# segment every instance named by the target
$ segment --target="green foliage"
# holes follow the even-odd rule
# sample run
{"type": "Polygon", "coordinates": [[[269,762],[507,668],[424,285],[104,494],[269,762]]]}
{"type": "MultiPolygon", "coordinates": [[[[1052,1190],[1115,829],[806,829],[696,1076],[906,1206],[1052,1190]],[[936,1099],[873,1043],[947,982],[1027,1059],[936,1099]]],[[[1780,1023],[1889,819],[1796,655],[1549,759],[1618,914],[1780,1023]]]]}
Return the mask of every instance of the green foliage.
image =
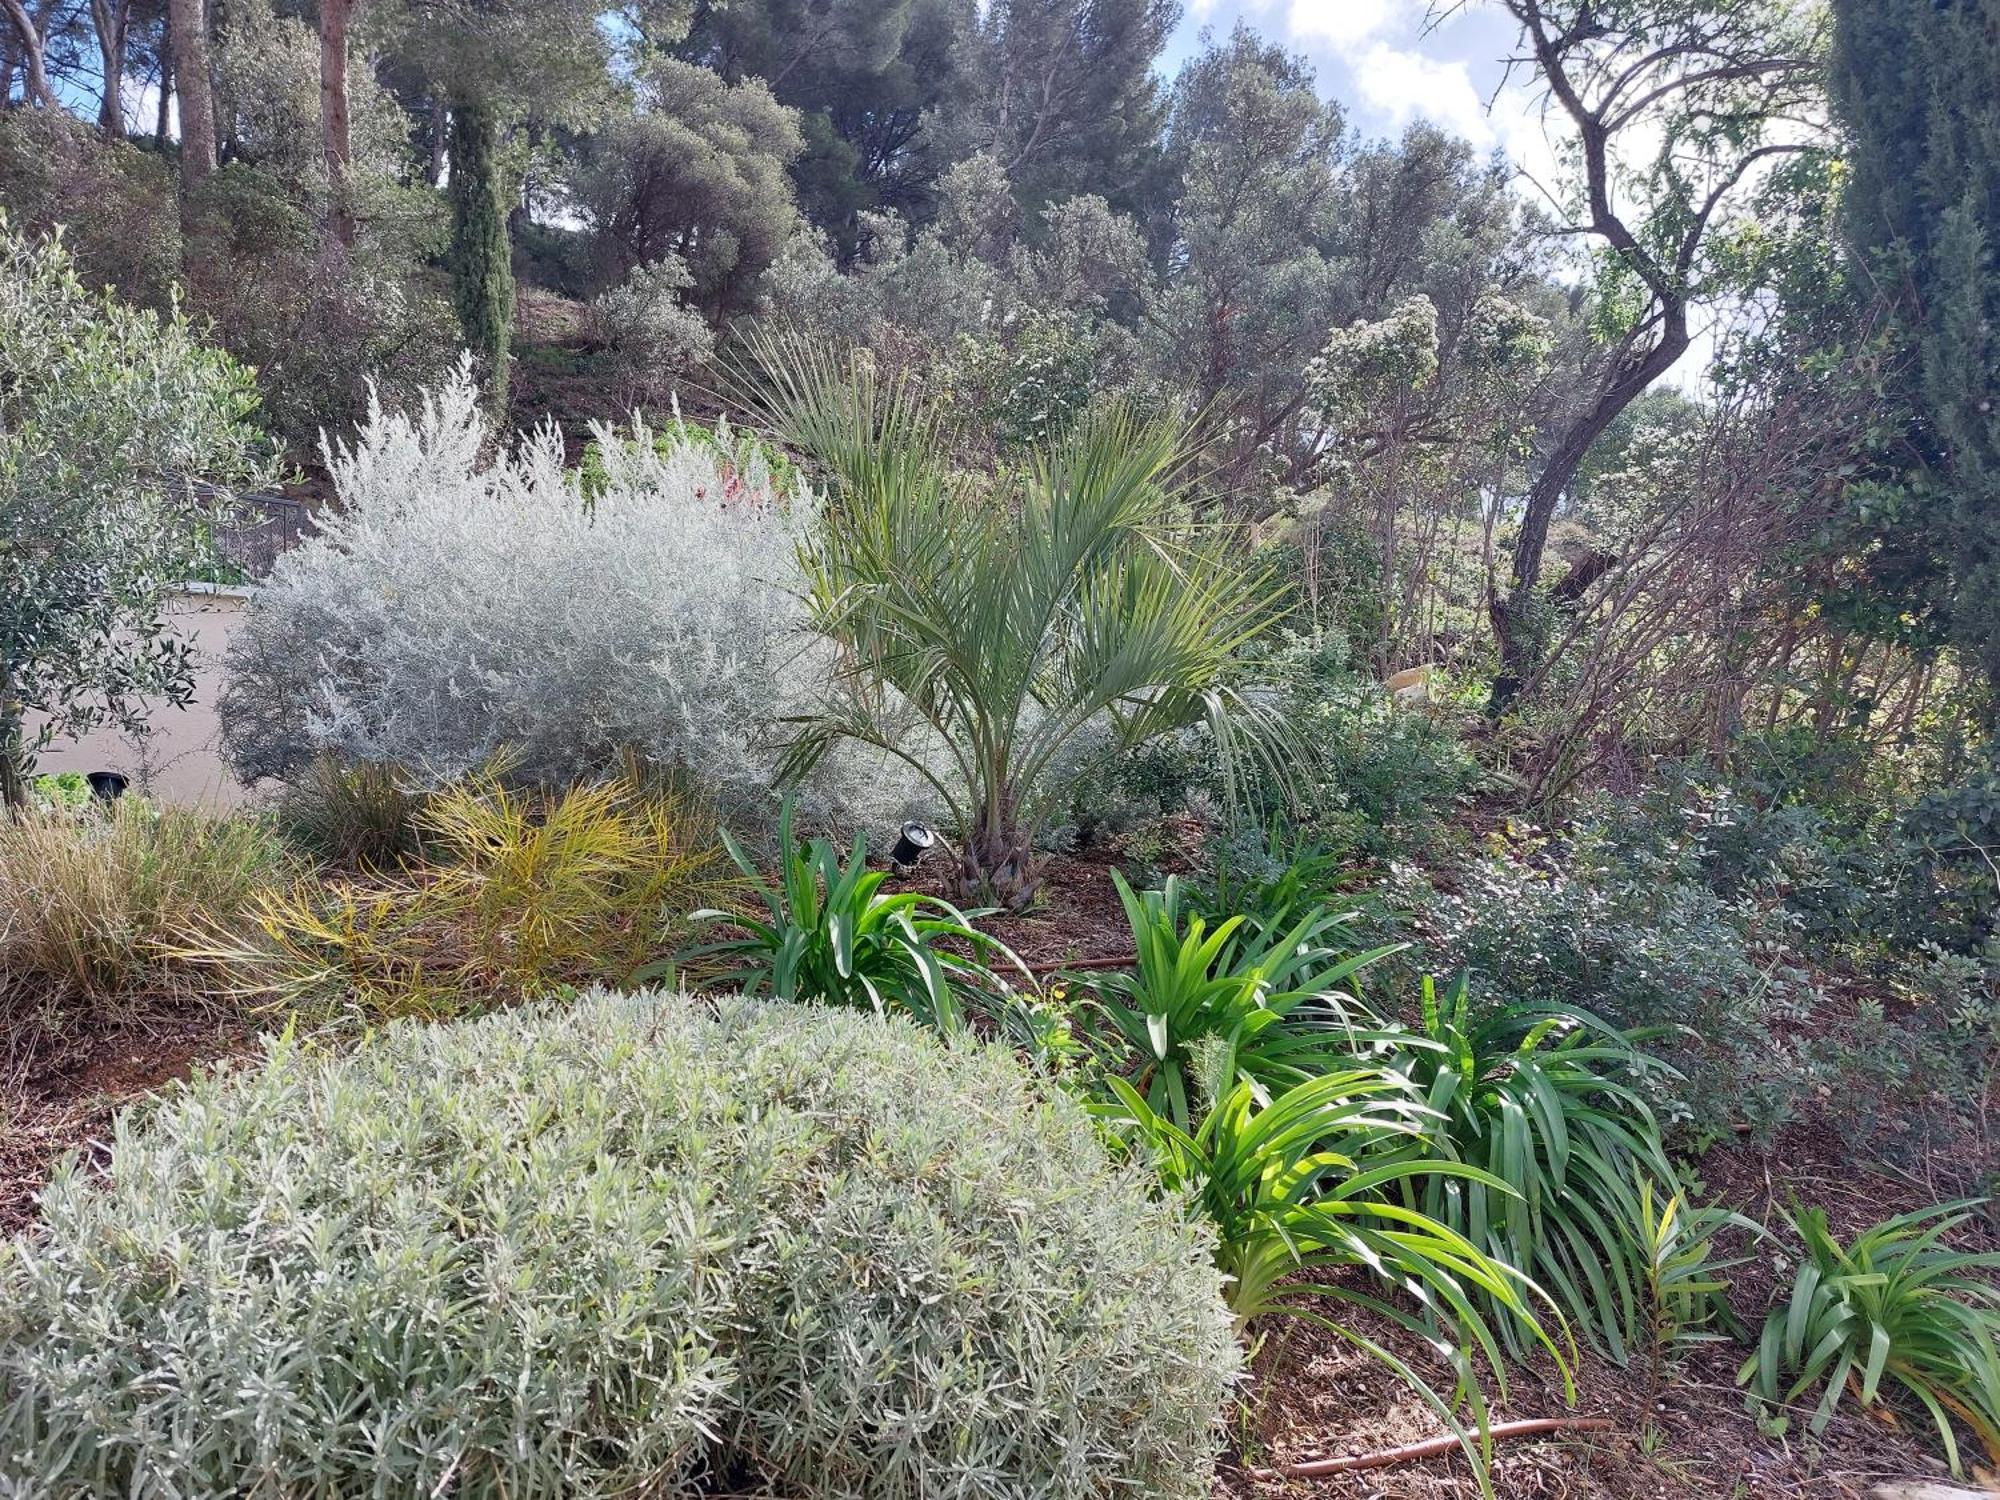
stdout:
{"type": "Polygon", "coordinates": [[[768,343],[759,350],[774,388],[763,397],[780,434],[826,472],[835,491],[824,528],[805,556],[813,624],[844,647],[842,679],[821,714],[801,725],[792,765],[802,771],[845,738],[909,759],[945,801],[960,837],[963,886],[1019,906],[1039,883],[1033,840],[1053,814],[1062,759],[1089,729],[1107,731],[1114,745],[1133,747],[1204,720],[1231,757],[1246,742],[1272,744],[1278,728],[1238,682],[1237,655],[1271,625],[1276,604],[1266,574],[1244,561],[1223,534],[1186,525],[1175,473],[1183,437],[1118,410],[1093,415],[1069,438],[983,489],[944,464],[943,420],[900,382],[879,380],[866,360],[843,361],[800,344],[768,343]],[[940,775],[913,752],[927,734],[946,770],[940,775]]]}
{"type": "Polygon", "coordinates": [[[753,285],[778,256],[799,221],[785,169],[805,148],[797,114],[778,103],[762,78],[726,79],[714,72],[667,56],[648,59],[634,81],[640,109],[608,124],[581,145],[573,190],[603,231],[597,243],[607,282],[676,254],[684,259],[694,302],[708,313],[749,311],[753,285]]]}
{"type": "Polygon", "coordinates": [[[205,555],[203,522],[222,508],[196,498],[196,481],[226,485],[263,475],[253,418],[258,404],[250,372],[200,342],[180,316],[165,320],[84,290],[60,242],[27,240],[0,221],[0,803],[19,803],[34,755],[55,737],[105,725],[137,729],[156,706],[184,704],[193,686],[186,644],[170,632],[160,614],[163,593],[205,555]],[[39,715],[31,736],[24,720],[39,715]]]}
{"type": "MultiPolygon", "coordinates": [[[[1404,1048],[1396,1063],[1437,1118],[1424,1140],[1426,1151],[1480,1168],[1481,1177],[1424,1179],[1412,1205],[1470,1239],[1493,1258],[1520,1269],[1548,1291],[1593,1344],[1622,1365],[1643,1340],[1646,1259],[1637,1227],[1643,1220],[1637,1186],[1643,1176],[1662,1183],[1674,1180],[1651,1112],[1635,1083],[1644,1073],[1644,1060],[1625,1038],[1587,1012],[1556,1004],[1516,1004],[1475,1013],[1462,978],[1442,1000],[1427,976],[1416,1037],[1425,1045],[1404,1048]],[[1491,1179],[1507,1185],[1497,1197],[1488,1187],[1491,1179]]],[[[1521,1331],[1502,1325],[1510,1347],[1522,1348],[1521,1331]]]]}
{"type": "Polygon", "coordinates": [[[1130,970],[1107,975],[1096,986],[1103,1008],[1140,1061],[1135,1079],[1153,1109],[1186,1133],[1209,1104],[1244,1084],[1260,1104],[1320,1074],[1340,1069],[1369,1034],[1355,1030],[1365,1013],[1346,981],[1396,949],[1384,948],[1344,956],[1327,943],[1355,914],[1333,915],[1313,906],[1292,923],[1289,912],[1258,928],[1239,915],[1210,924],[1200,915],[1182,915],[1182,886],[1171,877],[1163,890],[1135,893],[1115,869],[1112,874],[1132,932],[1137,959],[1130,970]]]}
{"type": "Polygon", "coordinates": [[[1344,856],[1324,843],[1288,828],[1281,820],[1275,819],[1262,829],[1238,827],[1211,836],[1205,846],[1203,868],[1188,888],[1188,898],[1193,907],[1214,920],[1238,913],[1253,927],[1268,930],[1285,922],[1291,914],[1315,906],[1349,879],[1344,856]]]}
{"type": "Polygon", "coordinates": [[[1728,1230],[1760,1239],[1765,1231],[1751,1219],[1717,1205],[1691,1205],[1680,1190],[1670,1192],[1642,1172],[1638,1179],[1636,1238],[1643,1263],[1644,1351],[1648,1368],[1656,1387],[1670,1360],[1695,1345],[1743,1336],[1744,1331],[1727,1298],[1729,1283],[1722,1273],[1747,1262],[1748,1257],[1715,1259],[1715,1240],[1728,1230]]]}
{"type": "Polygon", "coordinates": [[[172,1486],[186,1493],[457,1494],[489,1500],[730,1488],[865,1500],[925,1494],[949,1500],[1199,1500],[1212,1486],[1218,1415],[1240,1365],[1203,1232],[1111,1164],[1081,1108],[1040,1088],[1001,1048],[939,1045],[904,1022],[773,1004],[729,1003],[714,1017],[680,996],[591,997],[560,1011],[523,1012],[450,1026],[396,1025],[355,1049],[276,1042],[263,1065],[198,1082],[149,1114],[120,1119],[109,1177],[73,1163],[48,1191],[40,1235],[0,1244],[0,1442],[13,1477],[55,1500],[172,1486]]]}
{"type": "Polygon", "coordinates": [[[1042,315],[1032,311],[1025,313],[1008,344],[995,342],[976,345],[967,381],[979,398],[978,417],[1002,450],[1028,449],[1062,439],[1081,417],[1096,388],[1095,343],[1083,318],[1042,315]]]}
{"type": "Polygon", "coordinates": [[[89,807],[93,801],[93,794],[86,777],[80,772],[69,771],[48,775],[36,776],[29,787],[31,804],[42,809],[60,811],[78,811],[89,807]]]}
{"type": "Polygon", "coordinates": [[[695,373],[714,353],[714,336],[705,320],[681,296],[695,284],[692,274],[680,256],[671,254],[659,260],[634,266],[621,281],[602,292],[590,305],[590,327],[602,347],[592,368],[609,374],[617,386],[620,401],[628,411],[672,401],[678,383],[695,373]]]}
{"type": "MultiPolygon", "coordinates": [[[[805,483],[797,468],[782,449],[747,428],[731,425],[725,417],[712,426],[677,415],[656,430],[648,426],[639,429],[659,458],[670,458],[676,450],[689,445],[717,455],[725,493],[718,497],[724,503],[734,500],[755,481],[757,488],[781,499],[797,495],[805,483]]],[[[580,487],[585,499],[596,499],[609,483],[602,437],[594,435],[586,445],[577,468],[580,487]]],[[[624,440],[628,451],[641,439],[637,436],[624,440]]]]}
{"type": "Polygon", "coordinates": [[[1134,189],[1157,174],[1164,102],[1154,69],[1180,12],[1168,0],[997,0],[962,22],[961,73],[950,130],[963,144],[960,155],[983,149],[1009,164],[1017,199],[1031,208],[1082,192],[1105,192],[1120,211],[1134,209],[1134,189]],[[1021,89],[1020,80],[1036,79],[1033,89],[1021,89]]]}
{"type": "Polygon", "coordinates": [[[2000,59],[2000,42],[1981,8],[1911,0],[1842,0],[1835,5],[1829,93],[1847,137],[1843,214],[1850,249],[1884,290],[1904,352],[1890,396],[1907,402],[1917,528],[1937,537],[1950,575],[1951,632],[1991,690],[2000,673],[2000,418],[1989,395],[2000,373],[2000,345],[1991,332],[2000,313],[2000,275],[1993,252],[2000,243],[2000,109],[1990,83],[2000,59]]]}
{"type": "Polygon", "coordinates": [[[1546,1001],[1601,1016],[1613,1029],[1658,1031],[1655,1047],[1682,1075],[1660,1079],[1654,1104],[1672,1120],[1706,1131],[1748,1123],[1765,1139],[1791,1117],[1809,1080],[1804,1045],[1772,1036],[1771,1023],[1809,1014],[1818,992],[1780,944],[1762,937],[1762,914],[1747,896],[1727,900],[1702,875],[1698,827],[1626,815],[1608,801],[1583,811],[1563,842],[1519,824],[1453,873],[1450,887],[1399,874],[1387,898],[1427,940],[1430,963],[1467,970],[1473,1002],[1488,1009],[1546,1001]]]}
{"type": "Polygon", "coordinates": [[[1450,1228],[1392,1200],[1398,1185],[1457,1178],[1505,1195],[1507,1185],[1464,1163],[1384,1156],[1384,1145],[1421,1136],[1431,1115],[1397,1073],[1382,1068],[1350,1067],[1298,1084],[1261,1106],[1247,1082],[1221,1095],[1192,1134],[1157,1112],[1124,1079],[1109,1079],[1112,1100],[1096,1108],[1106,1125],[1150,1155],[1168,1192],[1186,1197],[1217,1229],[1217,1264],[1225,1275],[1230,1305],[1242,1323],[1273,1314],[1303,1318],[1379,1359],[1411,1386],[1456,1434],[1490,1496],[1480,1453],[1448,1402],[1396,1354],[1326,1307],[1366,1309],[1443,1348],[1440,1331],[1458,1348],[1460,1386],[1483,1429],[1486,1414],[1468,1351],[1477,1349],[1503,1381],[1499,1347],[1480,1309],[1490,1306],[1519,1321],[1561,1365],[1561,1354],[1536,1322],[1527,1281],[1450,1228]],[[1430,1314],[1413,1313],[1383,1293],[1406,1293],[1430,1314]],[[1352,1267],[1366,1272],[1367,1283],[1326,1279],[1352,1267]]]}
{"type": "MultiPolygon", "coordinates": [[[[436,248],[442,201],[399,180],[409,120],[388,94],[355,78],[356,150],[349,195],[362,215],[362,232],[352,247],[326,244],[323,223],[329,204],[318,124],[318,42],[306,21],[270,16],[266,0],[247,1],[230,12],[230,37],[252,49],[230,119],[240,134],[227,165],[206,177],[184,200],[175,192],[171,159],[43,111],[10,113],[0,123],[0,200],[16,227],[34,235],[61,229],[79,279],[92,290],[108,287],[123,301],[170,316],[178,304],[201,335],[255,371],[262,417],[296,463],[315,460],[322,428],[337,431],[362,415],[370,380],[392,401],[441,375],[459,345],[449,308],[423,263],[436,248]]],[[[220,60],[225,72],[242,61],[227,41],[220,60]]]]}
{"type": "Polygon", "coordinates": [[[858,838],[844,867],[830,840],[796,841],[793,836],[793,802],[786,799],[777,831],[785,862],[778,887],[765,882],[754,862],[725,831],[722,837],[764,913],[702,910],[695,917],[739,932],[690,951],[689,961],[729,964],[714,983],[749,994],[905,1013],[943,1031],[960,1029],[972,991],[1001,991],[1001,981],[978,955],[993,954],[1019,966],[1005,946],[970,925],[983,912],[964,913],[947,902],[915,892],[883,892],[887,873],[867,869],[865,840],[858,838]]]}
{"type": "Polygon", "coordinates": [[[234,160],[203,179],[181,208],[188,252],[182,273],[188,303],[209,326],[211,338],[256,371],[268,423],[298,462],[318,461],[323,433],[338,433],[364,417],[371,382],[384,401],[401,403],[448,371],[462,343],[448,306],[426,264],[442,226],[439,205],[399,187],[381,187],[394,201],[377,204],[369,230],[351,249],[327,247],[322,240],[326,196],[265,166],[234,160]]]}
{"type": "Polygon", "coordinates": [[[319,859],[352,870],[391,870],[411,862],[421,851],[421,816],[427,798],[404,768],[383,763],[349,762],[325,752],[285,784],[278,811],[278,824],[288,839],[319,859]]]}
{"type": "Polygon", "coordinates": [[[1452,727],[1420,706],[1397,704],[1385,688],[1349,667],[1345,642],[1335,635],[1301,636],[1284,633],[1267,649],[1254,649],[1240,671],[1265,690],[1275,687],[1269,711],[1286,725],[1287,754],[1282,765],[1226,754],[1201,726],[1127,750],[1099,749],[1075,781],[1069,816],[1079,835],[1088,836],[1138,811],[1227,813],[1239,840],[1254,826],[1282,822],[1330,856],[1385,861],[1439,854],[1452,843],[1455,816],[1485,776],[1452,727]]]}
{"type": "Polygon", "coordinates": [[[857,213],[887,208],[921,219],[944,159],[932,131],[912,126],[950,98],[959,80],[954,7],[946,0],[846,0],[813,12],[799,0],[736,0],[727,6],[699,5],[679,55],[713,69],[733,84],[747,77],[770,80],[778,101],[799,111],[806,149],[790,170],[802,209],[819,229],[842,238],[844,250],[852,250],[857,213]]]}
{"type": "Polygon", "coordinates": [[[81,279],[93,289],[114,288],[125,301],[164,312],[170,305],[173,286],[182,266],[183,244],[171,161],[122,141],[113,141],[57,110],[10,110],[0,114],[0,204],[17,232],[49,236],[61,225],[65,247],[81,279]]]}
{"type": "Polygon", "coordinates": [[[450,131],[452,236],[447,262],[451,278],[452,301],[464,342],[478,362],[489,405],[497,414],[506,410],[514,294],[505,187],[500,160],[500,122],[494,107],[480,98],[462,97],[453,102],[450,131]]]}
{"type": "Polygon", "coordinates": [[[1768,1315],[1757,1348],[1738,1375],[1767,1400],[1793,1402],[1816,1386],[1823,1387],[1810,1427],[1822,1430],[1845,1395],[1852,1393],[1864,1408],[1896,1389],[1914,1399],[1934,1422],[1954,1473],[1962,1472],[1952,1418],[1973,1429],[1992,1461],[2000,1461],[2000,1292],[1990,1275],[2000,1256],[1951,1249],[1944,1240],[1969,1220],[1975,1202],[1942,1205],[1877,1223],[1844,1244],[1831,1233],[1823,1210],[1799,1207],[1790,1218],[1806,1252],[1788,1297],[1768,1315]]]}

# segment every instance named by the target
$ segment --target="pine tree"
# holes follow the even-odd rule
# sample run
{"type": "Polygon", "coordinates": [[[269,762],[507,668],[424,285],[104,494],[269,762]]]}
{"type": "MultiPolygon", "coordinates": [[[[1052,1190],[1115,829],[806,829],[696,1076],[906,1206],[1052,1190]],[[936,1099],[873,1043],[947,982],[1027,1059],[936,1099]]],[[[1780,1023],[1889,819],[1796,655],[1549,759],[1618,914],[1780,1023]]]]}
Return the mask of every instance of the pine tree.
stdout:
{"type": "Polygon", "coordinates": [[[967,17],[959,51],[964,99],[953,121],[956,157],[983,150],[999,161],[1023,206],[1031,211],[1081,192],[1102,196],[1119,212],[1144,213],[1163,167],[1161,135],[1167,116],[1167,95],[1153,69],[1182,12],[1176,0],[992,0],[967,17]]]}
{"type": "Polygon", "coordinates": [[[918,221],[929,219],[937,177],[950,160],[940,148],[934,115],[954,94],[954,41],[974,10],[969,0],[700,0],[678,56],[716,71],[731,84],[762,78],[779,101],[799,111],[806,145],[790,170],[801,208],[815,224],[851,246],[858,211],[889,208],[918,221]]]}

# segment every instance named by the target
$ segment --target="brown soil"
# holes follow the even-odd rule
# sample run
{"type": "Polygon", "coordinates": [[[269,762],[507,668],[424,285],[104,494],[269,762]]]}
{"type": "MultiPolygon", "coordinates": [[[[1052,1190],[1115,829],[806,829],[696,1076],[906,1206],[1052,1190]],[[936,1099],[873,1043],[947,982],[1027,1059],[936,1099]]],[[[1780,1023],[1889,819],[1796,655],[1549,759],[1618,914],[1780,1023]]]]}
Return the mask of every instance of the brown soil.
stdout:
{"type": "Polygon", "coordinates": [[[41,1039],[0,1082],[0,1234],[20,1229],[34,1221],[36,1197],[56,1164],[66,1153],[77,1151],[96,1168],[107,1164],[110,1120],[118,1108],[190,1075],[197,1067],[242,1056],[251,1044],[251,1034],[239,1020],[189,1013],[185,1006],[138,1007],[126,1016],[68,1028],[41,1039]]]}
{"type": "MultiPolygon", "coordinates": [[[[1610,1419],[1612,1430],[1505,1443],[1495,1448],[1493,1490],[1505,1500],[1856,1500],[1884,1479],[1943,1479],[1944,1467],[1919,1420],[1888,1421],[1844,1409],[1820,1436],[1807,1432],[1809,1409],[1793,1411],[1783,1432],[1752,1415],[1733,1379],[1743,1351],[1727,1344],[1696,1349],[1654,1387],[1647,1373],[1582,1354],[1575,1369],[1576,1402],[1568,1404],[1559,1374],[1548,1363],[1509,1373],[1507,1394],[1493,1401],[1492,1420],[1583,1415],[1610,1419]]],[[[1479,1492],[1461,1455],[1313,1479],[1282,1479],[1282,1466],[1333,1456],[1368,1454],[1436,1436],[1444,1429],[1434,1414],[1377,1361],[1325,1330],[1297,1320],[1265,1332],[1215,1493],[1218,1500],[1316,1496],[1331,1500],[1469,1500],[1479,1492]]],[[[255,1038],[243,1024],[163,1005],[99,1027],[56,1035],[0,1085],[0,1233],[32,1224],[37,1193],[57,1159],[75,1149],[101,1168],[113,1112],[208,1064],[225,1065],[249,1051],[255,1038]]],[[[1905,1167],[1856,1165],[1837,1132],[1821,1121],[1794,1125],[1766,1152],[1740,1141],[1707,1152],[1697,1165],[1707,1193],[1759,1220],[1773,1220],[1794,1197],[1822,1205],[1843,1232],[1978,1188],[1965,1166],[1942,1152],[1905,1167]]],[[[1026,913],[995,915],[979,923],[1035,968],[1128,954],[1131,942],[1105,858],[1054,860],[1039,899],[1026,913]]],[[[1737,1310],[1752,1328],[1760,1321],[1778,1275],[1769,1252],[1732,1272],[1737,1310]]],[[[1391,1326],[1356,1324],[1447,1388],[1443,1367],[1427,1349],[1391,1326]]],[[[946,876],[941,859],[906,884],[942,894],[946,876]]],[[[1986,1247],[2000,1245],[2000,1230],[1990,1220],[1976,1226],[1986,1247]]]]}

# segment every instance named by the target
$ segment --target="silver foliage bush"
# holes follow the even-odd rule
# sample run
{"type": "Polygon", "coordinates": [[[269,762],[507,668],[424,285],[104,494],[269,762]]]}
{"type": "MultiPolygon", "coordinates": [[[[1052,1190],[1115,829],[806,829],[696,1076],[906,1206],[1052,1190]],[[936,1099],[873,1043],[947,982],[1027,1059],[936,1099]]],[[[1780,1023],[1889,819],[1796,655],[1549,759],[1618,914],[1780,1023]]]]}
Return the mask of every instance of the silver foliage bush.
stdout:
{"type": "Polygon", "coordinates": [[[278,1041],[262,1066],[197,1084],[116,1128],[110,1179],[71,1165],[46,1194],[44,1236],[0,1243],[0,1493],[57,1497],[141,1494],[568,1496],[760,1493],[821,1497],[1204,1497],[1238,1355],[1203,1231],[1109,1160],[1077,1103],[1044,1095],[1003,1048],[943,1045],[908,1023],[848,1013],[729,1001],[713,1016],[682,996],[596,996],[563,1012],[520,1010],[447,1027],[403,1024],[344,1054],[278,1041]]]}
{"type": "Polygon", "coordinates": [[[394,762],[442,780],[507,752],[521,773],[553,781],[600,772],[628,749],[692,772],[734,809],[767,802],[785,717],[824,683],[824,650],[802,634],[796,542],[815,517],[810,495],[777,493],[755,445],[689,441],[656,445],[648,433],[598,433],[604,481],[586,497],[552,430],[539,430],[496,458],[474,385],[464,370],[407,416],[376,407],[352,444],[331,446],[327,456],[339,497],[314,538],[282,559],[232,647],[221,708],[226,748],[246,780],[290,777],[324,751],[362,762],[394,762]]]}
{"type": "Polygon", "coordinates": [[[693,274],[679,255],[635,266],[623,279],[596,297],[589,306],[589,327],[603,347],[602,365],[617,383],[619,396],[627,405],[662,404],[671,397],[677,382],[708,361],[714,353],[714,335],[698,310],[682,298],[696,284],[693,274]]]}

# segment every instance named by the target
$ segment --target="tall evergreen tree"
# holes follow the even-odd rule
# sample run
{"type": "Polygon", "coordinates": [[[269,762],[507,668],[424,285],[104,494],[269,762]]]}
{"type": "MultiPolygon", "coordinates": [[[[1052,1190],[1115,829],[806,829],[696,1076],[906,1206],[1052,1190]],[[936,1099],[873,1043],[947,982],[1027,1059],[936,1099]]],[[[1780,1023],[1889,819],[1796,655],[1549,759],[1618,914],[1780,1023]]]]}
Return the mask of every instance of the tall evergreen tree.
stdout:
{"type": "Polygon", "coordinates": [[[954,88],[955,38],[974,12],[969,0],[700,0],[679,56],[715,70],[733,85],[753,77],[765,80],[778,101],[800,111],[806,148],[790,168],[802,211],[845,245],[853,240],[857,213],[888,208],[918,221],[929,218],[937,177],[948,161],[940,149],[932,115],[954,88]]]}
{"type": "MultiPolygon", "coordinates": [[[[1849,147],[1844,229],[1851,247],[1881,297],[1895,308],[1908,349],[1906,393],[1917,414],[1918,489],[1937,498],[1930,511],[1951,539],[1953,636],[1992,687],[2000,682],[2000,342],[2000,0],[1835,0],[1831,92],[1849,147]]],[[[2000,714],[2000,693],[1989,692],[1988,717],[2000,714]]]]}
{"type": "Polygon", "coordinates": [[[448,258],[453,304],[465,342],[485,373],[489,402],[495,411],[505,411],[514,291],[502,174],[496,160],[500,149],[499,113],[491,103],[464,97],[452,109],[449,146],[452,168],[449,190],[454,230],[448,258]]]}
{"type": "Polygon", "coordinates": [[[1096,193],[1119,212],[1141,213],[1159,177],[1167,100],[1153,69],[1181,13],[1178,0],[990,0],[968,19],[959,49],[964,85],[953,124],[956,158],[985,150],[1001,165],[1023,206],[1033,211],[1073,194],[1096,193]]]}

